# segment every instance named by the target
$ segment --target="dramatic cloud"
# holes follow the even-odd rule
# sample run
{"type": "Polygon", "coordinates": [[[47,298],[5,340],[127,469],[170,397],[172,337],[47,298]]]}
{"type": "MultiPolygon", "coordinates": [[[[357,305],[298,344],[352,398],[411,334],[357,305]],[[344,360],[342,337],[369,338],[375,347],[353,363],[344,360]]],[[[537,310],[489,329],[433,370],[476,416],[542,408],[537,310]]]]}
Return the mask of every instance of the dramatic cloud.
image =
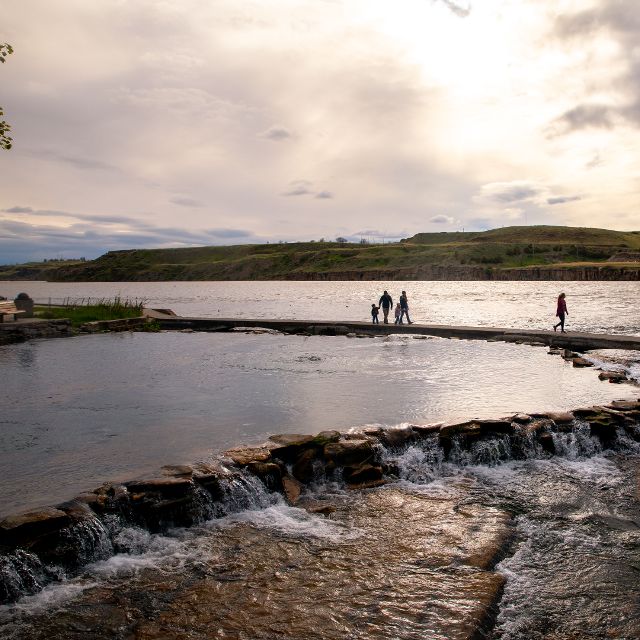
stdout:
{"type": "Polygon", "coordinates": [[[9,213],[30,213],[34,210],[30,207],[25,207],[15,206],[7,209],[2,210],[9,213]]]}
{"type": "Polygon", "coordinates": [[[557,196],[555,197],[551,197],[547,199],[547,204],[552,205],[560,204],[564,204],[570,202],[578,201],[582,199],[581,196],[557,196]]]}
{"type": "Polygon", "coordinates": [[[264,132],[258,135],[259,137],[271,140],[278,141],[285,140],[292,137],[291,132],[286,128],[277,126],[273,126],[264,132]]]}
{"type": "MultiPolygon", "coordinates": [[[[496,3],[461,0],[407,0],[401,4],[370,0],[256,2],[252,0],[188,0],[95,2],[24,0],[8,3],[2,14],[2,35],[16,50],[0,71],[1,100],[15,140],[11,152],[0,153],[0,217],[15,253],[19,241],[25,256],[43,254],[43,238],[57,237],[80,256],[125,246],[175,246],[208,243],[353,237],[353,229],[380,229],[376,237],[394,238],[387,224],[406,238],[431,226],[451,224],[467,229],[506,224],[566,224],[640,229],[640,192],[637,175],[640,157],[640,19],[635,0],[591,0],[587,3],[525,0],[496,3]],[[83,52],[51,63],[62,42],[66,52],[83,52]],[[577,202],[571,194],[590,194],[577,202]]],[[[0,248],[0,262],[8,259],[6,239],[0,248]]],[[[58,253],[50,243],[44,255],[58,253]]]]}
{"type": "Polygon", "coordinates": [[[502,182],[486,184],[481,187],[480,198],[506,205],[539,198],[542,194],[546,192],[546,189],[534,183],[523,181],[515,181],[511,182],[502,182]]]}
{"type": "Polygon", "coordinates": [[[438,215],[429,219],[429,222],[439,224],[453,224],[454,220],[453,218],[448,216],[442,215],[438,215]]]}
{"type": "Polygon", "coordinates": [[[288,189],[281,194],[284,196],[290,196],[313,195],[315,192],[311,188],[311,183],[305,180],[299,180],[291,182],[288,189]]]}
{"type": "Polygon", "coordinates": [[[460,5],[460,3],[454,2],[451,0],[441,0],[445,6],[446,6],[456,15],[463,18],[467,17],[471,12],[471,5],[469,4],[465,7],[460,5]]]}
{"type": "Polygon", "coordinates": [[[177,205],[185,207],[195,208],[202,207],[203,203],[199,201],[192,198],[179,196],[174,197],[170,198],[170,202],[177,205]]]}
{"type": "Polygon", "coordinates": [[[116,216],[95,216],[57,211],[34,210],[27,207],[13,207],[4,211],[6,215],[0,214],[0,254],[3,258],[2,263],[19,262],[26,260],[38,260],[60,256],[69,258],[86,257],[96,257],[110,250],[137,248],[194,246],[226,244],[231,240],[260,242],[266,239],[257,237],[248,230],[228,228],[214,228],[193,233],[178,227],[164,227],[152,225],[132,217],[116,216]],[[17,213],[28,213],[28,220],[15,218],[15,209],[28,210],[17,213]]]}
{"type": "Polygon", "coordinates": [[[592,104],[590,105],[585,104],[573,108],[567,111],[554,121],[551,126],[551,135],[563,134],[592,127],[609,129],[613,127],[615,114],[614,110],[610,106],[592,104]]]}

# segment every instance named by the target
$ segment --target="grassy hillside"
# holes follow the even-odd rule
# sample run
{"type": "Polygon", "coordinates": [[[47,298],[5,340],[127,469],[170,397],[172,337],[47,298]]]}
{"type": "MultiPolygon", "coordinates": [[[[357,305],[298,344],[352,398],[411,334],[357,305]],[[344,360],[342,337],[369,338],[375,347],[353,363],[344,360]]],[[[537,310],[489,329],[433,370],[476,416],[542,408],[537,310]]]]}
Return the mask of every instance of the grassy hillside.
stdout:
{"type": "Polygon", "coordinates": [[[510,227],[483,232],[425,233],[394,243],[382,245],[326,243],[319,242],[168,249],[114,251],[88,262],[28,264],[0,268],[0,279],[36,279],[72,281],[309,279],[430,279],[435,272],[443,280],[449,272],[452,279],[493,278],[514,270],[521,272],[531,268],[568,269],[604,268],[610,278],[614,268],[621,272],[640,268],[640,232],[620,232],[601,229],[538,226],[534,227],[510,227]]]}

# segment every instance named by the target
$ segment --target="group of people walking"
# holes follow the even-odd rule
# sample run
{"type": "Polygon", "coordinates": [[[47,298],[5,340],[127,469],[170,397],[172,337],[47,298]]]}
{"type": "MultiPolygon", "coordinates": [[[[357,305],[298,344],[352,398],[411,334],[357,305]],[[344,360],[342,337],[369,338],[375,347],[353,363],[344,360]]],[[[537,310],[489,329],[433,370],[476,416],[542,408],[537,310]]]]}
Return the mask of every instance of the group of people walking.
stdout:
{"type": "MultiPolygon", "coordinates": [[[[371,310],[372,321],[375,325],[379,323],[378,315],[381,307],[383,312],[383,322],[388,325],[389,319],[389,314],[393,308],[393,301],[391,296],[386,289],[378,302],[378,306],[373,302],[371,310]]],[[[395,320],[395,324],[402,324],[405,317],[408,324],[412,324],[409,315],[409,306],[406,291],[403,290],[394,311],[395,320]]]]}
{"type": "MultiPolygon", "coordinates": [[[[373,302],[371,309],[372,322],[379,325],[379,310],[382,309],[383,315],[383,323],[389,324],[389,315],[392,309],[394,310],[395,324],[402,324],[405,317],[408,324],[413,324],[409,316],[409,306],[406,291],[402,291],[400,298],[394,309],[393,305],[393,299],[386,289],[384,291],[377,305],[373,302]]],[[[559,320],[553,327],[556,332],[559,326],[562,333],[565,333],[565,318],[568,314],[565,293],[561,293],[558,297],[557,302],[556,315],[559,320]]]]}

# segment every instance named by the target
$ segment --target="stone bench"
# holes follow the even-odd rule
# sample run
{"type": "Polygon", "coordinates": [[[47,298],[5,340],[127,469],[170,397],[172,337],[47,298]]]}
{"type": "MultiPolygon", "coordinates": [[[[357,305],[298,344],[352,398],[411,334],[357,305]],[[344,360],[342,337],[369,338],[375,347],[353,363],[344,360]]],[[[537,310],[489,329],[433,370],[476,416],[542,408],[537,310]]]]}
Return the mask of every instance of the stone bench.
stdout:
{"type": "Polygon", "coordinates": [[[4,322],[5,316],[12,316],[12,320],[15,320],[17,315],[25,314],[26,312],[18,309],[13,301],[6,301],[0,300],[0,322],[4,322]]]}

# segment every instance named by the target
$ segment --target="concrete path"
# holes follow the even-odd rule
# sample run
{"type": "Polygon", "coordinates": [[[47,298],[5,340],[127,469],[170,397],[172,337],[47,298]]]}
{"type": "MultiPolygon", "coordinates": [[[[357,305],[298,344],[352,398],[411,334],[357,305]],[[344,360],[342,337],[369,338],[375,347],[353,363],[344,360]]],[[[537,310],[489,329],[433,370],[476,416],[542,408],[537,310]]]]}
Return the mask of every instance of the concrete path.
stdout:
{"type": "Polygon", "coordinates": [[[226,331],[239,327],[262,327],[289,333],[306,333],[320,335],[345,335],[349,333],[376,335],[401,334],[437,336],[447,338],[493,340],[512,342],[535,342],[582,351],[593,349],[611,349],[640,350],[640,336],[597,334],[578,332],[557,333],[553,331],[506,328],[459,326],[420,324],[403,325],[385,324],[374,325],[366,322],[338,322],[284,319],[208,318],[186,317],[170,315],[159,310],[148,310],[148,315],[156,320],[162,328],[167,330],[226,331]]]}

